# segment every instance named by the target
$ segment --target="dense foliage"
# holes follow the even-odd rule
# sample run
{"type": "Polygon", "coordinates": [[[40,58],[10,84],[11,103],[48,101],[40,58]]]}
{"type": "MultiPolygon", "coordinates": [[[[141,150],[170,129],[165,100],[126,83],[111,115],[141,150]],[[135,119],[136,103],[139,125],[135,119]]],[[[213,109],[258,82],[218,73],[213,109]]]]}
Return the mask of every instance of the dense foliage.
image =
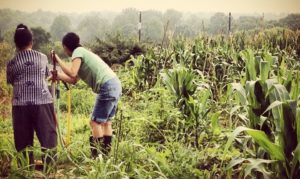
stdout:
{"type": "MultiPolygon", "coordinates": [[[[300,164],[300,110],[298,101],[300,89],[299,80],[299,32],[281,28],[233,33],[229,36],[220,35],[211,37],[205,35],[192,39],[182,37],[174,39],[165,46],[138,43],[117,37],[107,41],[97,40],[90,44],[90,48],[104,58],[109,64],[116,63],[122,64],[116,70],[123,84],[123,94],[114,123],[114,141],[112,152],[109,157],[90,160],[88,147],[89,127],[89,114],[94,102],[94,94],[82,82],[71,87],[72,101],[72,143],[67,146],[60,145],[57,152],[58,160],[55,166],[47,171],[40,172],[32,171],[25,165],[18,168],[16,163],[17,159],[25,160],[22,156],[16,153],[14,149],[11,122],[9,112],[2,119],[0,126],[3,130],[0,136],[0,175],[4,177],[10,176],[14,178],[22,176],[30,177],[39,175],[51,177],[56,170],[56,177],[115,178],[270,178],[300,178],[300,164]]],[[[61,98],[57,101],[62,137],[66,137],[67,93],[61,84],[61,98]]],[[[6,98],[11,94],[10,88],[5,85],[5,70],[1,68],[1,99],[6,98]]],[[[12,47],[3,41],[0,53],[8,54],[14,51],[12,47]]],[[[38,147],[33,147],[36,156],[41,154],[38,147]]],[[[8,58],[1,60],[1,64],[7,63],[8,58]]]]}

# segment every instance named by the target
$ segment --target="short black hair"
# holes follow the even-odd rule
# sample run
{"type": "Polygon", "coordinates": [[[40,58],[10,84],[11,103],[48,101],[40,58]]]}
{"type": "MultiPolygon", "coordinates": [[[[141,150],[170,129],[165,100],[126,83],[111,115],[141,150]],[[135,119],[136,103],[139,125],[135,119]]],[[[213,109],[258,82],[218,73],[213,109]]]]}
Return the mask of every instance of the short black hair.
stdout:
{"type": "Polygon", "coordinates": [[[75,33],[74,32],[70,32],[68,33],[63,37],[62,44],[68,48],[72,53],[76,48],[81,46],[80,44],[80,40],[79,36],[75,33]]]}
{"type": "Polygon", "coordinates": [[[32,41],[32,34],[31,32],[26,25],[22,24],[19,24],[16,29],[14,36],[14,41],[17,48],[22,49],[28,46],[32,41]]]}

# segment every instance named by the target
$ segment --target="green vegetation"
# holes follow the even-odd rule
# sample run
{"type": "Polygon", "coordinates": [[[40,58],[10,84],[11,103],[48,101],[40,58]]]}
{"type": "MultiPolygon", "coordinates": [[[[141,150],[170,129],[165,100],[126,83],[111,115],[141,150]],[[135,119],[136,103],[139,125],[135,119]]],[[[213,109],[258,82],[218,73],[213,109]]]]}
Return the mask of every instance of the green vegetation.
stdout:
{"type": "MultiPolygon", "coordinates": [[[[90,159],[88,140],[90,134],[89,123],[89,114],[94,104],[94,94],[81,82],[71,87],[72,99],[72,128],[71,143],[67,146],[58,145],[56,163],[47,170],[40,172],[31,170],[26,164],[26,157],[16,153],[14,148],[10,109],[11,87],[6,84],[5,67],[0,69],[0,129],[0,176],[15,178],[39,176],[49,178],[53,177],[62,178],[200,178],[279,178],[295,179],[300,177],[300,116],[299,100],[300,86],[299,81],[300,53],[300,32],[278,27],[264,30],[257,29],[234,33],[229,36],[220,35],[208,36],[204,34],[193,39],[181,36],[158,45],[151,43],[138,43],[134,40],[125,38],[121,35],[107,35],[106,40],[97,38],[86,45],[99,55],[117,71],[123,86],[123,93],[114,122],[114,139],[111,154],[106,158],[90,159]],[[17,160],[23,161],[22,167],[17,167],[17,160]]],[[[63,139],[67,136],[67,93],[60,83],[61,93],[58,116],[63,139]]],[[[41,39],[40,49],[46,52],[55,47],[59,54],[60,42],[50,42],[47,32],[38,28],[34,30],[41,35],[36,37],[41,39]]],[[[0,66],[4,66],[15,50],[7,41],[1,41],[0,46],[0,66]]],[[[33,149],[36,156],[41,156],[37,140],[33,149]]],[[[169,11],[172,17],[182,17],[177,12],[169,11]]]]}

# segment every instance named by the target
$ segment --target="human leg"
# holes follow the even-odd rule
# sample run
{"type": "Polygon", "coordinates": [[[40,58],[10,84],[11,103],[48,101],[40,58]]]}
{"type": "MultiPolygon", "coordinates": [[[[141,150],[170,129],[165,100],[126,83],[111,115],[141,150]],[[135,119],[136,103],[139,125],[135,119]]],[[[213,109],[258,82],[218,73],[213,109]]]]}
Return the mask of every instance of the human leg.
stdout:
{"type": "Polygon", "coordinates": [[[106,156],[108,154],[111,148],[112,134],[112,128],[111,121],[110,121],[115,114],[119,97],[120,97],[122,89],[121,90],[121,85],[120,81],[116,78],[111,80],[110,80],[102,85],[99,94],[98,94],[92,115],[92,119],[91,123],[93,136],[103,138],[103,142],[101,144],[102,154],[103,152],[106,156]]]}
{"type": "Polygon", "coordinates": [[[103,132],[102,125],[92,120],[91,119],[90,124],[92,132],[92,136],[89,137],[90,146],[91,152],[91,156],[94,160],[97,157],[103,142],[103,132]]]}
{"type": "Polygon", "coordinates": [[[55,163],[56,158],[55,156],[56,152],[57,140],[56,121],[54,112],[54,108],[53,104],[44,104],[42,105],[36,105],[34,111],[35,109],[34,122],[34,128],[36,132],[36,134],[41,145],[43,154],[42,159],[43,163],[48,165],[51,164],[55,163]]]}
{"type": "MultiPolygon", "coordinates": [[[[13,106],[12,109],[13,126],[15,147],[18,152],[22,152],[27,162],[27,164],[32,165],[34,164],[34,157],[33,152],[29,149],[28,151],[28,147],[32,147],[33,145],[34,131],[31,116],[31,112],[30,107],[26,106],[13,106]]],[[[18,163],[21,164],[21,160],[19,160],[18,163]]]]}
{"type": "Polygon", "coordinates": [[[103,153],[107,156],[111,149],[112,135],[112,125],[111,121],[106,121],[108,122],[102,123],[103,131],[103,153]]]}

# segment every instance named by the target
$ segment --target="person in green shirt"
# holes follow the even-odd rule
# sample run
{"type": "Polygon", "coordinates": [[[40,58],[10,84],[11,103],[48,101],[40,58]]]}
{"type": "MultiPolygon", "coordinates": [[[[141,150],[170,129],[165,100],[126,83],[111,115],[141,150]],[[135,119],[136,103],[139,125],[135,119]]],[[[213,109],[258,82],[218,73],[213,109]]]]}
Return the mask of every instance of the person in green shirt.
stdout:
{"type": "Polygon", "coordinates": [[[72,64],[70,67],[55,54],[55,59],[63,71],[57,74],[57,80],[61,80],[71,84],[75,84],[80,79],[84,81],[97,95],[95,105],[91,116],[90,127],[91,125],[92,135],[90,139],[92,158],[96,158],[98,155],[98,151],[101,151],[104,155],[108,155],[111,147],[112,133],[112,127],[111,120],[115,115],[118,102],[122,92],[121,83],[117,76],[107,64],[97,55],[80,45],[80,39],[78,35],[72,32],[65,34],[62,40],[64,51],[72,60],[72,64]]]}

